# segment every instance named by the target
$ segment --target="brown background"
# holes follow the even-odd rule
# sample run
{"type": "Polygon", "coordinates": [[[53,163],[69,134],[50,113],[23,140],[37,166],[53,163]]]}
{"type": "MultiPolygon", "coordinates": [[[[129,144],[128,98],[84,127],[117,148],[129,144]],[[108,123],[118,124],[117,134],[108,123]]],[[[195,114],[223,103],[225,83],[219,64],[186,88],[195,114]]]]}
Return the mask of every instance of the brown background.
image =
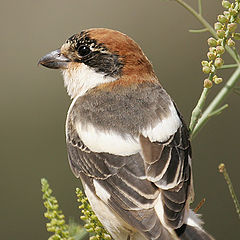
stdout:
{"type": "MultiPolygon", "coordinates": [[[[48,179],[61,206],[67,217],[72,216],[78,221],[79,212],[75,198],[75,187],[80,186],[80,182],[74,177],[68,165],[65,146],[64,123],[66,114],[70,101],[63,86],[62,78],[59,72],[37,66],[38,59],[46,53],[57,48],[71,35],[84,29],[92,27],[105,27],[119,30],[129,35],[139,43],[151,61],[160,80],[177,104],[188,123],[191,112],[199,96],[204,76],[201,72],[200,61],[204,59],[207,51],[206,39],[209,37],[209,33],[197,34],[188,33],[188,29],[201,28],[200,24],[185,10],[173,1],[147,0],[116,1],[112,0],[71,0],[65,1],[49,0],[35,1],[25,0],[1,1],[0,14],[0,63],[1,72],[0,103],[1,114],[0,121],[1,134],[0,187],[0,238],[10,240],[24,240],[28,239],[41,240],[45,239],[49,236],[45,229],[44,209],[41,198],[40,183],[40,178],[44,177],[48,179]]],[[[240,194],[239,187],[240,148],[239,141],[239,96],[232,94],[226,101],[230,106],[224,113],[210,121],[193,142],[193,163],[196,197],[193,207],[205,196],[207,201],[200,211],[204,218],[206,229],[214,235],[218,240],[237,239],[240,234],[239,220],[235,212],[232,201],[223,177],[217,170],[218,164],[223,161],[227,166],[239,198],[240,194]]],[[[203,0],[204,15],[213,25],[217,14],[222,12],[220,1],[210,0],[203,0]]],[[[215,86],[209,96],[210,100],[221,86],[215,86]]],[[[186,1],[195,7],[197,1],[186,1]]],[[[224,72],[223,78],[227,79],[229,72],[224,72]]],[[[226,56],[226,62],[231,63],[231,59],[226,56]]]]}

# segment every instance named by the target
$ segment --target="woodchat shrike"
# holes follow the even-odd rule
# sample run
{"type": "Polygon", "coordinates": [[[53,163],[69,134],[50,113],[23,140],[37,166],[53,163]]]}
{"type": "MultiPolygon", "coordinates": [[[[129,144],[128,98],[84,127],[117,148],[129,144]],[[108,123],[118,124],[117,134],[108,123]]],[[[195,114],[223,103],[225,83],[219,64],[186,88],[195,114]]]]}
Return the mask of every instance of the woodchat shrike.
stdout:
{"type": "Polygon", "coordinates": [[[86,194],[93,209],[101,222],[115,240],[164,240],[168,239],[195,240],[207,240],[214,239],[200,227],[202,223],[199,217],[188,207],[193,197],[193,188],[191,154],[191,148],[189,138],[189,131],[184,122],[182,117],[173,101],[161,85],[153,70],[153,67],[136,42],[124,34],[117,31],[101,28],[86,30],[72,36],[58,49],[41,58],[39,63],[47,68],[61,69],[68,94],[73,100],[67,114],[66,127],[66,141],[70,166],[75,176],[81,179],[86,194]]]}

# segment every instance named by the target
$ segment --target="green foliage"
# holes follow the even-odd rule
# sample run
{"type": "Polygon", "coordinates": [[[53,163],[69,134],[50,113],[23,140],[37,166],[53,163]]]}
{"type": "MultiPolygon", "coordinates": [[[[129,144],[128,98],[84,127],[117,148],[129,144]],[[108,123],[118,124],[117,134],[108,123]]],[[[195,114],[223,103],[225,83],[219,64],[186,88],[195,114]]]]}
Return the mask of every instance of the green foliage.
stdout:
{"type": "Polygon", "coordinates": [[[47,210],[44,214],[44,216],[50,220],[50,222],[46,224],[47,230],[48,231],[54,233],[49,239],[50,240],[75,240],[71,237],[70,236],[68,226],[65,222],[65,217],[62,212],[59,208],[59,206],[58,202],[54,196],[52,196],[52,191],[49,186],[48,182],[45,178],[41,179],[41,180],[44,204],[47,210]]]}
{"type": "MultiPolygon", "coordinates": [[[[239,40],[240,33],[236,32],[240,21],[239,15],[240,11],[240,0],[231,1],[222,1],[222,5],[225,9],[222,14],[218,15],[217,20],[213,28],[202,15],[202,1],[198,0],[198,12],[183,0],[174,0],[192,14],[203,26],[205,31],[210,32],[212,36],[208,39],[209,50],[207,54],[208,60],[202,61],[202,72],[209,75],[203,82],[203,90],[196,106],[193,110],[189,127],[191,132],[191,139],[195,136],[210,118],[221,113],[228,106],[227,104],[220,106],[223,101],[235,86],[239,79],[240,75],[240,57],[235,47],[235,40],[239,40]],[[211,87],[215,84],[219,84],[223,82],[222,78],[217,76],[217,69],[236,68],[232,75],[206,109],[204,110],[206,99],[211,87]],[[236,63],[236,64],[225,65],[222,56],[227,51],[236,63]]],[[[193,32],[198,33],[203,32],[202,30],[194,30],[193,32]]]]}
{"type": "Polygon", "coordinates": [[[50,220],[46,225],[48,233],[49,232],[55,233],[47,240],[81,240],[85,238],[89,234],[86,232],[89,232],[91,236],[88,240],[110,240],[112,239],[110,235],[104,228],[93,211],[87,199],[83,193],[79,188],[76,189],[77,201],[81,203],[79,207],[82,211],[83,216],[79,217],[87,223],[84,226],[84,227],[77,223],[72,220],[69,221],[69,224],[66,224],[65,220],[65,216],[59,208],[58,200],[52,195],[52,190],[49,185],[48,181],[44,178],[42,178],[41,181],[43,195],[44,205],[46,207],[46,211],[44,214],[45,217],[50,220]]]}
{"type": "Polygon", "coordinates": [[[205,74],[209,74],[208,78],[204,82],[204,87],[207,88],[213,87],[211,83],[210,85],[210,81],[215,82],[213,83],[218,84],[222,82],[222,78],[218,78],[216,74],[217,69],[221,68],[224,63],[222,56],[224,54],[226,46],[230,47],[235,53],[237,61],[239,60],[239,56],[237,52],[236,53],[235,43],[233,39],[237,40],[238,33],[236,31],[240,20],[239,18],[240,8],[240,4],[238,0],[234,0],[236,1],[232,3],[228,1],[222,1],[222,5],[226,10],[222,14],[218,15],[217,19],[218,21],[214,24],[214,28],[216,32],[217,38],[211,37],[208,40],[209,50],[207,54],[208,61],[202,61],[202,69],[205,74]]]}
{"type": "Polygon", "coordinates": [[[79,188],[76,189],[77,199],[78,197],[77,201],[82,204],[78,207],[80,208],[83,215],[80,218],[86,222],[86,223],[84,226],[88,232],[90,232],[92,236],[91,235],[90,240],[110,240],[112,239],[110,235],[104,228],[93,211],[89,203],[87,198],[79,188]]]}

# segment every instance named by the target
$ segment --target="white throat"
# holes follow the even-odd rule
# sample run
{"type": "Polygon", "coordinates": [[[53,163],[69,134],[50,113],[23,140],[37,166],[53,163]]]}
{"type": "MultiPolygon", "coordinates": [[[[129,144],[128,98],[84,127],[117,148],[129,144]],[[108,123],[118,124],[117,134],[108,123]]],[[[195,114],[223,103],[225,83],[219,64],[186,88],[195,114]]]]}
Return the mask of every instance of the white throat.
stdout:
{"type": "Polygon", "coordinates": [[[82,63],[79,67],[70,69],[63,70],[62,72],[64,80],[64,84],[70,97],[73,98],[84,95],[88,90],[93,88],[103,83],[111,82],[116,80],[116,78],[111,77],[107,76],[103,73],[98,73],[86,65],[82,63]]]}

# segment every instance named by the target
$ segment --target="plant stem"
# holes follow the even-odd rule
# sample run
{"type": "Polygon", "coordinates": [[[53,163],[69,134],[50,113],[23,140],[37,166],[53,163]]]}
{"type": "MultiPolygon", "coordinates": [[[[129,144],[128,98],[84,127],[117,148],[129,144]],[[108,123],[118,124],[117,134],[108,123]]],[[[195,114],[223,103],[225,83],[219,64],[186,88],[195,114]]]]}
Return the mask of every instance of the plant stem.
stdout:
{"type": "Polygon", "coordinates": [[[219,68],[220,69],[224,69],[235,68],[239,66],[238,64],[226,64],[228,65],[224,65],[219,68]]]}
{"type": "Polygon", "coordinates": [[[206,28],[202,28],[204,29],[190,29],[189,32],[192,33],[201,33],[206,32],[209,30],[206,28]]]}
{"type": "Polygon", "coordinates": [[[202,14],[202,1],[200,0],[198,0],[198,11],[201,16],[202,14]]]}
{"type": "Polygon", "coordinates": [[[219,172],[222,173],[223,173],[225,179],[229,189],[231,195],[236,209],[236,211],[240,219],[240,205],[235,192],[230,178],[228,174],[226,169],[225,164],[221,163],[218,168],[219,168],[219,172]]]}
{"type": "MultiPolygon", "coordinates": [[[[231,91],[232,90],[239,79],[240,75],[240,67],[238,67],[227,82],[214,99],[203,113],[203,114],[198,121],[197,124],[195,124],[191,121],[195,121],[195,119],[191,120],[190,126],[191,134],[191,138],[193,138],[206,123],[209,118],[209,116],[212,112],[216,110],[217,107],[221,104],[223,100],[231,91]]],[[[200,103],[201,98],[206,96],[206,90],[204,91],[203,89],[203,92],[201,96],[199,100],[200,103]],[[202,96],[203,95],[204,93],[204,96],[202,96]]],[[[202,102],[199,104],[198,102],[197,106],[200,106],[200,110],[202,109],[201,107],[203,106],[204,102],[202,102]]],[[[194,110],[195,111],[196,107],[194,110]]]]}
{"type": "MultiPolygon", "coordinates": [[[[201,14],[197,12],[189,5],[182,0],[174,0],[186,9],[194,16],[198,19],[198,20],[204,27],[208,29],[208,30],[214,37],[218,39],[218,37],[215,30],[213,28],[202,16],[201,14]]],[[[234,51],[228,46],[226,46],[226,49],[231,56],[236,62],[239,66],[240,65],[239,58],[240,57],[236,57],[236,55],[234,51]]]]}
{"type": "Polygon", "coordinates": [[[209,91],[209,88],[204,88],[200,97],[196,106],[192,112],[192,114],[191,118],[190,125],[189,127],[191,132],[193,131],[198,122],[198,121],[202,114],[202,110],[206,100],[207,95],[209,91]]]}

